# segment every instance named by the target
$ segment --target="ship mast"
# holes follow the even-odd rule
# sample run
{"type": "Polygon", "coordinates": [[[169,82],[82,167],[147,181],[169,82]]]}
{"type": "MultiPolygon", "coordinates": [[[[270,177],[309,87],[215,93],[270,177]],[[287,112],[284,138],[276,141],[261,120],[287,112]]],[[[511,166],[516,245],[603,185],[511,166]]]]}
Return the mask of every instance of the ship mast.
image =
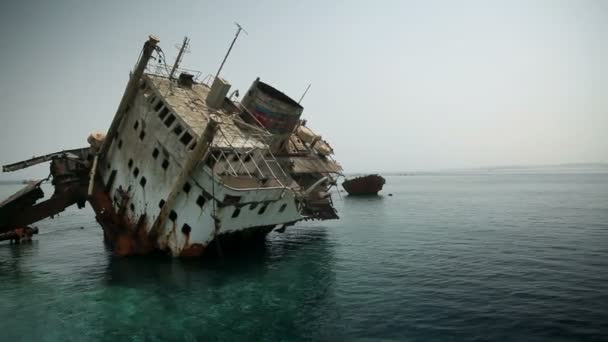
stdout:
{"type": "Polygon", "coordinates": [[[219,68],[214,78],[214,81],[218,77],[230,53],[241,31],[245,32],[245,34],[248,34],[242,27],[239,23],[235,22],[235,24],[238,28],[235,36],[231,43],[231,44],[219,68]]]}
{"type": "Polygon", "coordinates": [[[173,66],[168,79],[172,79],[175,72],[181,62],[182,57],[183,59],[183,54],[186,50],[189,44],[189,38],[186,36],[184,39],[179,51],[178,55],[173,66]]]}

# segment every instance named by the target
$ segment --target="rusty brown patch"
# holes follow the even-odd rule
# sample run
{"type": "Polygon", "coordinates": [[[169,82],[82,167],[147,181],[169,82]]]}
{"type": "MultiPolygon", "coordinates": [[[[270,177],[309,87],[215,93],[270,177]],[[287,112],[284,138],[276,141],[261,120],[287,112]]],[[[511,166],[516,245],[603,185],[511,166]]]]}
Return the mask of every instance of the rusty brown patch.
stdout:
{"type": "Polygon", "coordinates": [[[205,249],[205,247],[201,244],[196,243],[194,244],[188,245],[182,249],[181,254],[180,252],[180,257],[196,257],[201,256],[205,249]]]}
{"type": "MultiPolygon", "coordinates": [[[[157,249],[154,243],[154,239],[148,234],[146,229],[147,221],[145,216],[140,217],[137,223],[131,222],[121,209],[116,212],[109,194],[101,190],[96,190],[89,199],[89,202],[95,211],[97,220],[104,230],[104,238],[113,250],[115,254],[120,256],[143,255],[151,253],[157,249]]],[[[97,182],[96,189],[103,189],[103,185],[97,182]]]]}

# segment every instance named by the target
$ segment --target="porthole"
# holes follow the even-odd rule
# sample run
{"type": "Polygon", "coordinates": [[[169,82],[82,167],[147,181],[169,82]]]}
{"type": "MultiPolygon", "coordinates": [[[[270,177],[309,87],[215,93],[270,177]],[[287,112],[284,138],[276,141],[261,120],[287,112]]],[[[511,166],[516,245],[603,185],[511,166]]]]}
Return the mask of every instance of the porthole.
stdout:
{"type": "Polygon", "coordinates": [[[165,204],[165,200],[163,199],[162,198],[159,202],[158,206],[162,209],[165,204]]]}
{"type": "Polygon", "coordinates": [[[133,127],[136,131],[139,126],[139,121],[136,120],[134,126],[133,127]]]}
{"type": "Polygon", "coordinates": [[[159,152],[158,148],[155,148],[153,151],[152,155],[154,159],[158,159],[157,158],[159,154],[159,152]]]}
{"type": "Polygon", "coordinates": [[[146,131],[142,130],[139,135],[139,139],[143,141],[145,136],[145,132],[146,131]]]}
{"type": "Polygon", "coordinates": [[[191,232],[191,227],[187,224],[185,222],[181,229],[182,232],[187,235],[188,234],[191,232]]]}
{"type": "Polygon", "coordinates": [[[139,174],[139,169],[136,167],[133,172],[133,174],[136,178],[139,174]]]}
{"type": "Polygon", "coordinates": [[[146,178],[142,176],[142,178],[140,180],[140,184],[142,187],[146,187],[145,186],[147,182],[146,178]]]}
{"type": "Polygon", "coordinates": [[[187,182],[186,182],[183,187],[183,191],[186,193],[189,193],[191,189],[191,185],[187,182]]]}
{"type": "Polygon", "coordinates": [[[167,169],[169,165],[169,161],[166,159],[164,159],[162,165],[161,163],[161,167],[165,170],[167,170],[167,169]]]}
{"type": "Polygon", "coordinates": [[[133,160],[131,159],[129,159],[128,164],[128,168],[131,169],[133,165],[133,160]]]}

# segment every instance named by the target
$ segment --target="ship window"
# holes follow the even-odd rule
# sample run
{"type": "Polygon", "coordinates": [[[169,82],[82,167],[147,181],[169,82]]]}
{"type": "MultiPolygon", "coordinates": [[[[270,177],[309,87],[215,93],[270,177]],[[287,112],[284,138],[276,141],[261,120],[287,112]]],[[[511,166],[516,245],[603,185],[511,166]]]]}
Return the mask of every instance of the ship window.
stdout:
{"type": "Polygon", "coordinates": [[[247,154],[243,161],[245,162],[249,162],[251,159],[251,155],[249,154],[247,154]]]}
{"type": "Polygon", "coordinates": [[[146,178],[142,176],[142,178],[140,180],[140,184],[142,187],[146,187],[145,186],[147,182],[146,178]]]}
{"type": "Polygon", "coordinates": [[[135,210],[135,208],[133,203],[131,203],[130,205],[130,209],[133,213],[135,210]]]}
{"type": "Polygon", "coordinates": [[[175,134],[179,136],[183,131],[183,127],[182,129],[181,125],[177,125],[173,131],[175,134]]]}
{"type": "Polygon", "coordinates": [[[128,163],[128,167],[130,170],[133,165],[133,160],[131,159],[129,159],[128,163]]]}
{"type": "Polygon", "coordinates": [[[191,231],[191,227],[187,224],[186,223],[182,226],[181,231],[185,234],[189,234],[191,231]]]}
{"type": "Polygon", "coordinates": [[[173,210],[172,209],[169,215],[169,219],[173,221],[174,223],[177,219],[177,213],[173,210]]]}
{"type": "Polygon", "coordinates": [[[151,96],[149,100],[149,104],[150,102],[151,104],[155,102],[156,100],[156,96],[151,96]]]}
{"type": "Polygon", "coordinates": [[[142,140],[143,141],[145,136],[145,132],[143,129],[140,133],[139,137],[141,141],[142,140]]]}
{"type": "Polygon", "coordinates": [[[123,143],[121,138],[118,142],[118,149],[121,149],[123,143]]]}
{"type": "Polygon", "coordinates": [[[266,204],[265,204],[259,209],[258,214],[258,215],[262,215],[266,210],[266,209],[268,206],[267,202],[266,204]]]}
{"type": "Polygon", "coordinates": [[[258,205],[258,202],[254,202],[256,203],[251,203],[250,206],[250,210],[254,210],[258,205]]]}
{"type": "Polygon", "coordinates": [[[160,112],[158,116],[162,120],[166,117],[169,112],[169,109],[166,107],[164,107],[160,112]]]}
{"type": "Polygon", "coordinates": [[[285,211],[287,204],[283,204],[283,206],[282,204],[279,210],[279,213],[281,213],[285,211]]]}
{"type": "Polygon", "coordinates": [[[237,153],[235,153],[232,157],[232,161],[234,161],[234,162],[238,161],[239,158],[237,153]]]}
{"type": "Polygon", "coordinates": [[[162,209],[165,204],[165,200],[163,199],[162,198],[159,202],[158,206],[162,209]]]}
{"type": "Polygon", "coordinates": [[[174,115],[172,114],[170,114],[167,118],[164,123],[166,125],[164,126],[170,127],[175,120],[176,119],[174,115]]]}
{"type": "Polygon", "coordinates": [[[164,159],[163,163],[161,164],[163,165],[161,165],[164,170],[168,170],[167,169],[169,165],[169,161],[166,159],[164,159]]]}
{"type": "Polygon", "coordinates": [[[192,141],[193,137],[187,132],[185,132],[180,139],[181,142],[186,146],[192,141]]]}
{"type": "Polygon", "coordinates": [[[231,217],[234,218],[238,217],[240,213],[241,209],[240,208],[236,208],[233,213],[231,217]]]}
{"type": "Polygon", "coordinates": [[[159,111],[163,105],[163,103],[164,102],[160,101],[155,105],[154,109],[155,111],[159,111]]]}
{"type": "Polygon", "coordinates": [[[189,193],[191,189],[191,185],[187,182],[186,182],[183,187],[183,191],[186,193],[189,193]]]}
{"type": "Polygon", "coordinates": [[[201,195],[199,195],[196,202],[197,205],[202,208],[205,203],[205,198],[201,195]]]}
{"type": "Polygon", "coordinates": [[[136,167],[133,172],[133,173],[136,178],[139,174],[139,169],[136,167]]]}
{"type": "Polygon", "coordinates": [[[132,127],[136,130],[139,126],[139,121],[136,120],[134,126],[132,127]]]}
{"type": "Polygon", "coordinates": [[[153,158],[156,159],[157,159],[158,155],[159,155],[159,151],[158,148],[155,148],[152,154],[153,158]]]}
{"type": "Polygon", "coordinates": [[[229,205],[239,203],[241,199],[241,196],[226,195],[223,202],[225,205],[229,205]]]}

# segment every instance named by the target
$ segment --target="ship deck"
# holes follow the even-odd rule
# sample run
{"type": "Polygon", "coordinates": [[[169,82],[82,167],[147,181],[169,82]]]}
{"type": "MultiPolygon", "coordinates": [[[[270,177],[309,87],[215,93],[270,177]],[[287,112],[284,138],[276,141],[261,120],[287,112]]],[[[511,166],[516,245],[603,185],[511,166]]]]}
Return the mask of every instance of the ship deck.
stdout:
{"type": "Polygon", "coordinates": [[[215,114],[220,124],[218,135],[213,143],[214,148],[261,149],[268,147],[262,140],[266,133],[261,132],[257,133],[248,132],[244,132],[235,122],[238,111],[237,107],[230,103],[219,109],[210,108],[205,101],[210,90],[207,85],[199,83],[194,83],[191,88],[180,87],[166,77],[152,74],[147,74],[143,77],[148,80],[151,87],[165,102],[169,109],[183,121],[197,136],[201,135],[207,125],[211,114],[215,114]]]}

